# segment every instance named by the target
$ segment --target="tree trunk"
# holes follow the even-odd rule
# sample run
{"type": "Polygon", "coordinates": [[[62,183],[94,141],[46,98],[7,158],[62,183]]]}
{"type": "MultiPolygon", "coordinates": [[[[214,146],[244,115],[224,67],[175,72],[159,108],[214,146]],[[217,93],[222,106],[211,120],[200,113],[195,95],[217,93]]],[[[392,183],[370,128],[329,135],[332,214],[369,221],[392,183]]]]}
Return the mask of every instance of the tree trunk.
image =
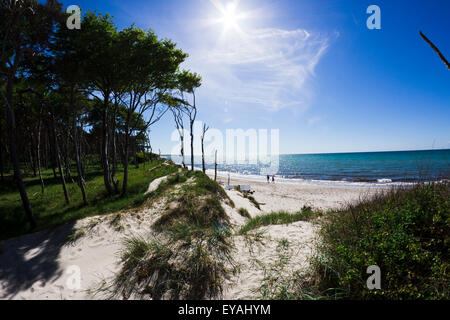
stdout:
{"type": "Polygon", "coordinates": [[[115,193],[119,193],[118,181],[116,179],[115,174],[116,176],[117,166],[117,159],[116,134],[116,117],[118,106],[117,97],[115,97],[115,105],[114,112],[112,118],[112,162],[113,160],[112,169],[112,174],[111,172],[112,182],[114,187],[115,193]]]}
{"type": "Polygon", "coordinates": [[[52,126],[54,142],[54,147],[56,155],[56,160],[59,172],[62,185],[66,203],[67,204],[71,203],[70,202],[66,185],[63,168],[62,167],[61,159],[59,149],[57,136],[56,129],[56,124],[53,109],[52,111],[52,116],[51,114],[52,120],[52,126]]]}
{"type": "Polygon", "coordinates": [[[4,168],[3,151],[3,146],[0,140],[0,176],[2,183],[4,180],[4,168]]]}
{"type": "Polygon", "coordinates": [[[55,146],[51,146],[50,143],[50,136],[48,136],[48,141],[50,146],[51,158],[51,165],[55,181],[56,179],[57,181],[56,166],[56,157],[55,146]]]}
{"type": "Polygon", "coordinates": [[[196,116],[197,111],[196,106],[196,99],[195,94],[196,93],[192,92],[193,96],[193,110],[190,117],[190,127],[191,147],[191,169],[193,172],[194,168],[194,135],[193,128],[196,116]]]}
{"type": "Polygon", "coordinates": [[[74,112],[73,119],[73,131],[74,143],[75,155],[76,163],[78,178],[78,184],[81,190],[82,195],[83,199],[83,203],[86,205],[88,204],[86,192],[85,187],[85,181],[83,175],[81,166],[80,155],[78,139],[78,131],[76,118],[77,118],[76,112],[74,112]]]}
{"type": "MultiPolygon", "coordinates": [[[[74,184],[74,180],[71,174],[71,159],[69,155],[70,153],[70,137],[69,132],[67,132],[65,150],[65,155],[64,160],[65,158],[65,163],[66,169],[67,179],[70,179],[74,184]]],[[[71,130],[68,127],[67,131],[71,130]]]]}
{"type": "MultiPolygon", "coordinates": [[[[48,135],[47,131],[45,131],[46,135],[44,137],[44,142],[45,140],[44,147],[44,163],[43,165],[48,171],[49,167],[49,154],[48,139],[48,135]]],[[[41,120],[42,122],[42,119],[41,120]]]]}
{"type": "Polygon", "coordinates": [[[114,192],[111,183],[111,179],[109,159],[109,145],[108,122],[108,118],[109,96],[109,92],[103,96],[105,97],[104,104],[103,116],[102,145],[102,159],[104,174],[104,183],[107,191],[111,196],[114,192]]]}
{"type": "Polygon", "coordinates": [[[137,135],[135,140],[134,147],[134,154],[135,164],[135,168],[138,169],[139,167],[138,155],[137,155],[138,153],[137,146],[138,148],[137,143],[137,135]]]}
{"type": "Polygon", "coordinates": [[[41,125],[42,121],[41,116],[41,111],[43,110],[40,110],[38,122],[37,142],[37,147],[36,154],[38,171],[41,184],[41,192],[44,193],[45,189],[45,187],[42,175],[41,168],[40,148],[41,136],[41,125]]]}
{"type": "Polygon", "coordinates": [[[185,160],[184,143],[184,134],[182,135],[180,135],[181,145],[181,150],[182,160],[182,164],[183,168],[186,168],[185,160]]]}
{"type": "Polygon", "coordinates": [[[193,127],[194,121],[191,120],[190,123],[190,134],[191,142],[190,140],[191,146],[191,171],[195,170],[194,169],[194,142],[193,127]]]}
{"type": "Polygon", "coordinates": [[[0,176],[1,182],[4,182],[4,167],[3,150],[3,143],[2,139],[3,133],[2,123],[0,120],[0,176]]]}
{"type": "Polygon", "coordinates": [[[203,173],[206,173],[205,159],[204,146],[204,141],[207,130],[208,132],[209,127],[204,124],[203,127],[203,132],[201,138],[201,142],[202,160],[202,169],[203,173]]]}
{"type": "Polygon", "coordinates": [[[214,179],[216,182],[217,178],[217,149],[215,152],[215,174],[214,179]]]}
{"type": "Polygon", "coordinates": [[[83,199],[83,203],[86,205],[88,204],[85,186],[85,182],[81,166],[80,153],[79,145],[78,140],[77,115],[76,106],[75,108],[74,101],[74,96],[73,87],[70,96],[70,105],[71,105],[73,110],[74,110],[72,123],[73,131],[73,137],[75,156],[76,165],[78,178],[78,184],[80,188],[82,195],[83,199]]]}
{"type": "Polygon", "coordinates": [[[143,161],[144,171],[146,167],[146,147],[144,144],[143,153],[143,161]]]}
{"type": "Polygon", "coordinates": [[[37,175],[37,170],[33,155],[33,137],[34,136],[30,135],[29,152],[29,156],[31,167],[33,171],[33,177],[36,177],[37,175]]]}
{"type": "Polygon", "coordinates": [[[202,136],[201,142],[202,158],[202,169],[203,173],[206,173],[205,161],[204,148],[204,139],[202,136]]]}
{"type": "Polygon", "coordinates": [[[183,112],[180,110],[176,109],[172,111],[173,113],[174,118],[177,130],[179,134],[180,138],[180,143],[181,143],[180,147],[180,151],[182,160],[182,164],[183,168],[186,168],[185,158],[184,145],[184,131],[183,112]]]}
{"type": "MultiPolygon", "coordinates": [[[[79,143],[79,149],[80,157],[81,161],[80,161],[82,176],[84,177],[86,176],[86,172],[85,171],[87,167],[87,159],[86,155],[85,148],[83,148],[84,144],[83,143],[83,135],[80,137],[81,141],[79,143]]],[[[84,130],[82,121],[80,127],[80,132],[83,134],[84,130]]]]}
{"type": "Polygon", "coordinates": [[[128,156],[129,150],[129,125],[131,117],[130,111],[129,110],[127,117],[125,129],[125,142],[124,163],[124,167],[123,186],[122,193],[124,196],[127,192],[128,171],[129,159],[129,154],[128,156]]]}
{"type": "Polygon", "coordinates": [[[36,226],[36,222],[32,212],[29,200],[24,186],[18,158],[17,153],[16,129],[15,118],[13,107],[13,91],[14,71],[12,75],[9,76],[7,81],[6,96],[6,120],[9,133],[11,162],[12,162],[14,173],[14,177],[16,181],[19,191],[24,209],[31,229],[34,229],[36,226]]]}

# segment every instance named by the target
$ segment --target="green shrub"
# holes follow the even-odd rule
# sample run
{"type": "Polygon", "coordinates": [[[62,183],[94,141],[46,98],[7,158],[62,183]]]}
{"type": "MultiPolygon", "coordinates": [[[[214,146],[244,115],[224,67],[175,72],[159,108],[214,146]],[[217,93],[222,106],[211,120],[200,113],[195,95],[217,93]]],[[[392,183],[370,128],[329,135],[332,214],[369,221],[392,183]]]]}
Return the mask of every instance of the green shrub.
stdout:
{"type": "Polygon", "coordinates": [[[364,200],[355,205],[350,205],[345,209],[331,214],[321,231],[322,242],[313,263],[319,291],[328,290],[328,297],[336,297],[358,299],[449,299],[449,279],[450,226],[450,183],[437,183],[435,184],[421,184],[409,189],[397,189],[381,194],[370,200],[364,200]],[[378,265],[381,270],[381,290],[368,290],[366,284],[367,277],[366,270],[369,265],[378,265]]]}

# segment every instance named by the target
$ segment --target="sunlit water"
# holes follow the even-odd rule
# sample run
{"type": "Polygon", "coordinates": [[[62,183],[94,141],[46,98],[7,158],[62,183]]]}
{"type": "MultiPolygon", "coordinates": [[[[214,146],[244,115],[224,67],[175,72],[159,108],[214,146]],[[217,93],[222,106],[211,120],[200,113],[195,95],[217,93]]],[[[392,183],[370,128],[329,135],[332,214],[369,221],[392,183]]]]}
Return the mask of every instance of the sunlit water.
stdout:
{"type": "MultiPolygon", "coordinates": [[[[280,155],[278,169],[275,174],[276,181],[281,182],[322,184],[333,185],[349,185],[358,186],[380,184],[390,185],[395,184],[407,184],[419,181],[436,181],[450,178],[450,149],[445,150],[409,151],[356,153],[314,154],[280,155]]],[[[244,164],[234,164],[218,163],[219,174],[223,176],[244,177],[248,179],[265,180],[266,176],[261,169],[269,167],[268,165],[243,163],[244,164]]],[[[214,168],[214,159],[207,159],[206,167],[210,173],[214,168]]],[[[195,157],[194,163],[197,168],[201,168],[201,157],[195,157]]],[[[181,157],[167,156],[177,163],[181,163],[181,157]]],[[[190,165],[190,157],[186,157],[186,164],[190,165]]]]}

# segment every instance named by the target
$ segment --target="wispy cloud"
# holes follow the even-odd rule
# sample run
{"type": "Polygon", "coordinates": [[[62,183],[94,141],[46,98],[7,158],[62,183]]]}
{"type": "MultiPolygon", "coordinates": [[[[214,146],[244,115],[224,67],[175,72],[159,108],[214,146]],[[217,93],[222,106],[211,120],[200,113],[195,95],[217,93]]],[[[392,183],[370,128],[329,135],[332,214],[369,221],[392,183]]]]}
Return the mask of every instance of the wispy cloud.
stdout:
{"type": "Polygon", "coordinates": [[[272,28],[263,28],[265,29],[244,30],[234,35],[228,35],[226,39],[219,40],[212,46],[203,44],[198,46],[191,56],[192,68],[202,74],[205,92],[212,92],[217,99],[229,101],[230,105],[234,102],[248,104],[250,108],[256,106],[271,111],[277,111],[284,108],[290,108],[300,112],[306,110],[313,94],[308,81],[313,76],[317,65],[328,47],[328,39],[321,35],[312,33],[302,29],[287,30],[272,28]]]}
{"type": "Polygon", "coordinates": [[[309,118],[307,122],[310,127],[314,125],[320,121],[321,121],[321,117],[316,117],[318,116],[310,118],[309,118]]]}

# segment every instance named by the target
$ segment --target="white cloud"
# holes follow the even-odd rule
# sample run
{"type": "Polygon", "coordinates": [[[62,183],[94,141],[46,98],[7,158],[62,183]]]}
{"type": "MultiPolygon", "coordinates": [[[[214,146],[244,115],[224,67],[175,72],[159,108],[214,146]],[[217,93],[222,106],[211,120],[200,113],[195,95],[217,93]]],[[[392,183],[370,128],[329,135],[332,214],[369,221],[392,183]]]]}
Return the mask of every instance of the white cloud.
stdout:
{"type": "Polygon", "coordinates": [[[311,117],[313,118],[309,118],[307,122],[308,124],[308,126],[312,126],[318,122],[322,120],[321,119],[320,117],[311,117]]]}
{"type": "Polygon", "coordinates": [[[197,45],[191,55],[190,67],[203,76],[203,95],[212,94],[217,101],[228,100],[231,107],[234,103],[242,103],[251,107],[259,107],[271,111],[277,111],[284,108],[290,108],[297,111],[306,111],[313,94],[308,81],[314,74],[315,69],[328,46],[328,39],[302,29],[288,30],[269,28],[231,33],[211,45],[204,41],[197,45]]]}

